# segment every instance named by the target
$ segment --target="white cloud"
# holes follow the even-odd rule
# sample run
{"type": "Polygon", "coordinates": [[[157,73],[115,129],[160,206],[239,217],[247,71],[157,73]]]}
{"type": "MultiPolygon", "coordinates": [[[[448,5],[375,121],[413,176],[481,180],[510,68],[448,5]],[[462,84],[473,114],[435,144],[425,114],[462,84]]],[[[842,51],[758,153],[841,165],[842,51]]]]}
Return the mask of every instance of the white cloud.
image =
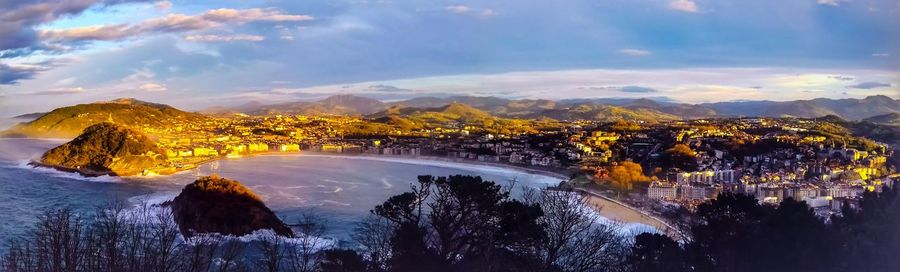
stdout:
{"type": "Polygon", "coordinates": [[[470,7],[463,5],[454,5],[450,6],[446,6],[444,9],[453,13],[459,14],[463,14],[468,12],[472,9],[470,7]]]}
{"type": "Polygon", "coordinates": [[[151,92],[155,92],[166,91],[167,87],[163,85],[156,83],[145,83],[138,86],[138,90],[151,92]]]}
{"type": "Polygon", "coordinates": [[[195,42],[222,42],[245,41],[256,42],[265,40],[264,36],[242,34],[230,35],[215,35],[209,34],[207,35],[190,35],[185,37],[185,40],[195,42]]]}
{"type": "Polygon", "coordinates": [[[648,56],[652,54],[653,53],[647,50],[646,50],[630,48],[626,48],[617,51],[618,53],[623,55],[635,57],[639,57],[648,56]]]}
{"type": "Polygon", "coordinates": [[[122,24],[100,25],[62,29],[56,29],[42,30],[38,32],[40,38],[45,41],[56,42],[102,40],[106,41],[117,40],[153,33],[170,33],[206,30],[227,25],[239,25],[251,22],[260,21],[280,22],[293,21],[292,22],[314,20],[313,16],[285,14],[278,10],[269,8],[264,9],[258,8],[251,9],[214,9],[198,15],[171,14],[161,17],[146,20],[138,24],[122,24]]]}
{"type": "Polygon", "coordinates": [[[450,12],[455,14],[466,15],[471,15],[483,18],[487,18],[495,16],[496,12],[492,9],[487,8],[478,10],[468,6],[462,5],[452,5],[444,7],[444,9],[450,12]]]}
{"type": "Polygon", "coordinates": [[[842,0],[817,0],[817,4],[822,5],[839,6],[841,2],[845,2],[842,0]]]}
{"type": "Polygon", "coordinates": [[[673,0],[668,3],[668,8],[675,10],[692,13],[699,13],[700,11],[698,7],[694,1],[690,0],[673,0]]]}
{"type": "Polygon", "coordinates": [[[870,56],[875,57],[886,57],[891,56],[887,53],[874,53],[870,56]]]}
{"type": "Polygon", "coordinates": [[[171,1],[159,1],[155,3],[154,2],[154,7],[160,10],[167,10],[171,9],[172,5],[173,5],[171,1]]]}

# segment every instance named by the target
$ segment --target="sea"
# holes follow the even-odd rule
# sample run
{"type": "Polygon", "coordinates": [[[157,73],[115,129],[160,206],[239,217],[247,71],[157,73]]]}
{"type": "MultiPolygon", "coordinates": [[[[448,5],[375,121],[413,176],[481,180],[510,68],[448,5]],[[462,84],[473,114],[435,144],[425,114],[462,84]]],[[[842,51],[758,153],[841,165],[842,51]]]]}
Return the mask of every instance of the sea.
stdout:
{"type": "Polygon", "coordinates": [[[503,185],[515,184],[513,194],[525,188],[543,188],[559,184],[558,178],[499,167],[415,159],[410,158],[347,156],[298,153],[282,155],[264,155],[220,160],[200,166],[196,169],[166,176],[126,178],[104,176],[91,178],[44,168],[33,168],[26,163],[37,159],[47,150],[66,141],[61,139],[0,139],[0,242],[26,234],[42,212],[49,209],[68,208],[85,215],[92,213],[112,202],[119,201],[135,207],[163,202],[174,198],[184,186],[202,176],[213,174],[239,181],[261,196],[266,204],[288,224],[296,223],[302,214],[312,213],[326,219],[327,235],[339,240],[348,240],[355,227],[375,206],[384,202],[388,197],[408,191],[419,175],[445,176],[450,175],[476,175],[503,185]]]}

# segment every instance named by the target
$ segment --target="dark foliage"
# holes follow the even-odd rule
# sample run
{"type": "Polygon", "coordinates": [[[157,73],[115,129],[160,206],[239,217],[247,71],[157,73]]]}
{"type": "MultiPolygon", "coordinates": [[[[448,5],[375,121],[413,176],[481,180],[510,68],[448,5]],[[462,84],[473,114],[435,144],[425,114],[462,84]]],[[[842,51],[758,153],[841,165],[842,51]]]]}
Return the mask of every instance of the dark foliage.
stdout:
{"type": "MultiPolygon", "coordinates": [[[[748,195],[726,193],[698,207],[696,217],[689,225],[690,235],[685,241],[675,241],[665,235],[645,233],[630,239],[619,235],[616,227],[597,223],[597,216],[582,198],[567,192],[547,190],[526,191],[521,199],[512,199],[507,190],[492,182],[469,176],[432,177],[422,175],[410,191],[390,198],[372,210],[372,216],[361,222],[354,237],[361,246],[355,250],[335,248],[315,238],[323,234],[321,218],[304,216],[295,232],[298,237],[290,240],[280,235],[265,235],[251,244],[207,236],[181,237],[171,214],[155,206],[129,211],[116,204],[89,216],[81,216],[67,209],[49,211],[42,215],[30,235],[12,242],[9,251],[0,256],[0,271],[372,271],[578,271],[664,271],[895,271],[900,265],[900,201],[895,190],[887,189],[881,193],[866,193],[859,203],[826,221],[816,216],[805,203],[787,199],[778,205],[764,205],[748,195]]],[[[249,199],[254,199],[250,193],[232,184],[215,183],[192,186],[227,194],[245,195],[249,199]]]]}
{"type": "Polygon", "coordinates": [[[236,181],[225,179],[214,175],[207,177],[203,177],[186,186],[178,196],[168,204],[172,208],[172,212],[182,234],[189,237],[197,233],[215,233],[235,235],[245,235],[260,229],[271,229],[280,235],[292,237],[293,233],[251,190],[236,181]]]}
{"type": "Polygon", "coordinates": [[[717,199],[700,205],[697,214],[701,222],[691,227],[693,240],[681,245],[665,236],[646,234],[637,236],[628,261],[633,271],[895,271],[900,265],[900,224],[900,203],[895,190],[888,189],[881,193],[867,193],[856,210],[846,205],[841,215],[832,217],[830,225],[815,215],[805,203],[788,198],[776,206],[762,205],[750,196],[735,194],[722,194],[717,199]]]}

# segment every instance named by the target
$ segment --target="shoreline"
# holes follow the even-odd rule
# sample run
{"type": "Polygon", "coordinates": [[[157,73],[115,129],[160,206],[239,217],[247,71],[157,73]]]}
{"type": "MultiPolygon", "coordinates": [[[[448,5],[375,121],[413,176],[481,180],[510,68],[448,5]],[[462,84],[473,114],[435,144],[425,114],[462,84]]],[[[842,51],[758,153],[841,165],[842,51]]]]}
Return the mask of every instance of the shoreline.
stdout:
{"type": "Polygon", "coordinates": [[[659,232],[668,236],[676,240],[684,240],[685,234],[665,220],[630,205],[589,189],[579,188],[574,188],[570,191],[576,192],[588,198],[588,202],[593,206],[599,208],[598,212],[601,216],[623,222],[630,222],[639,223],[653,227],[659,232]]]}
{"type": "MultiPolygon", "coordinates": [[[[245,155],[241,157],[233,158],[223,156],[219,157],[210,157],[192,165],[160,176],[167,176],[193,170],[208,164],[222,160],[232,159],[237,160],[259,156],[314,157],[329,157],[345,159],[364,159],[394,163],[421,164],[439,167],[464,169],[468,166],[496,168],[496,170],[504,170],[542,176],[560,182],[547,184],[547,188],[557,188],[561,184],[571,179],[564,169],[539,169],[503,163],[487,162],[466,159],[430,156],[377,155],[360,153],[356,154],[320,152],[301,151],[297,152],[285,152],[271,151],[245,155]],[[432,162],[430,163],[418,163],[416,162],[432,162]]],[[[612,201],[608,198],[595,192],[583,192],[583,188],[574,190],[587,196],[592,207],[596,209],[601,216],[614,221],[643,224],[654,228],[661,232],[666,232],[669,225],[660,219],[646,214],[635,207],[616,201],[612,201]]],[[[143,175],[125,176],[120,176],[113,173],[105,173],[45,164],[32,160],[28,165],[34,167],[52,168],[58,171],[70,173],[77,173],[83,177],[92,178],[107,176],[118,178],[141,177],[143,175]]]]}

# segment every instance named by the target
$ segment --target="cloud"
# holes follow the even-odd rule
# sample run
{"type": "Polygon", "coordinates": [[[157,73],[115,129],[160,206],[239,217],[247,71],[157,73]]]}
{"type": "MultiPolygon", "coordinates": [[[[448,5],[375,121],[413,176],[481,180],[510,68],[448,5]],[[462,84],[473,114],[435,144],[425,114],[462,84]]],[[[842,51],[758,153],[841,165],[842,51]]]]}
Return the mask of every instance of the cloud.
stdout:
{"type": "Polygon", "coordinates": [[[256,42],[265,40],[264,36],[241,34],[234,35],[190,35],[185,37],[185,40],[195,42],[222,42],[243,41],[247,41],[256,42]]]}
{"type": "Polygon", "coordinates": [[[167,10],[171,9],[172,5],[173,5],[172,2],[168,1],[159,1],[155,3],[154,6],[155,7],[160,10],[167,10]]]}
{"type": "Polygon", "coordinates": [[[855,80],[855,78],[854,76],[842,75],[830,75],[832,76],[828,76],[828,78],[834,79],[842,81],[851,81],[855,80]]]}
{"type": "Polygon", "coordinates": [[[627,49],[623,49],[616,51],[620,54],[633,57],[639,57],[648,56],[652,54],[652,52],[645,50],[629,48],[625,48],[627,49]]]}
{"type": "Polygon", "coordinates": [[[100,40],[104,41],[119,40],[140,35],[156,33],[172,33],[205,30],[227,25],[238,25],[258,21],[281,22],[291,22],[314,20],[313,16],[285,14],[279,10],[270,8],[254,8],[250,9],[220,9],[210,10],[198,15],[170,14],[163,17],[149,19],[137,24],[119,24],[79,27],[64,29],[39,30],[38,35],[42,40],[57,43],[100,40]]]}
{"type": "Polygon", "coordinates": [[[153,92],[157,92],[164,91],[168,90],[166,86],[156,83],[145,83],[140,85],[137,89],[141,91],[153,92]]]}
{"type": "Polygon", "coordinates": [[[630,85],[626,86],[600,86],[580,87],[576,89],[583,90],[603,90],[616,91],[628,93],[655,93],[660,91],[652,88],[630,85]]]}
{"type": "Polygon", "coordinates": [[[84,93],[86,90],[82,87],[70,87],[66,88],[59,88],[51,90],[46,91],[42,91],[27,93],[23,93],[26,95],[67,95],[84,93]]]}
{"type": "Polygon", "coordinates": [[[700,11],[695,2],[691,0],[673,0],[668,3],[668,8],[670,9],[691,13],[699,13],[700,11]]]}
{"type": "Polygon", "coordinates": [[[450,12],[458,14],[463,14],[468,12],[472,9],[470,7],[463,5],[453,5],[449,6],[446,6],[444,9],[450,12]]]}
{"type": "Polygon", "coordinates": [[[844,0],[817,0],[817,4],[822,5],[839,6],[841,2],[844,2],[844,0]]]}
{"type": "Polygon", "coordinates": [[[625,86],[618,89],[622,92],[633,93],[653,93],[658,92],[656,89],[644,87],[636,86],[625,86]]]}
{"type": "Polygon", "coordinates": [[[18,54],[29,54],[36,51],[47,50],[53,48],[41,44],[35,32],[35,27],[61,18],[80,14],[92,6],[108,6],[130,2],[141,2],[142,0],[74,0],[63,1],[55,0],[19,0],[15,1],[0,1],[0,54],[10,57],[8,51],[14,51],[18,54]]]}
{"type": "Polygon", "coordinates": [[[463,15],[470,14],[482,17],[483,18],[487,18],[496,15],[496,12],[492,9],[485,9],[477,10],[465,5],[452,5],[450,6],[445,6],[444,9],[445,10],[452,13],[457,14],[463,15]]]}
{"type": "Polygon", "coordinates": [[[53,65],[46,63],[24,64],[8,64],[0,63],[0,85],[5,84],[15,84],[22,80],[30,79],[39,73],[50,69],[53,65]]]}
{"type": "Polygon", "coordinates": [[[876,82],[871,81],[867,82],[862,82],[854,85],[846,86],[850,88],[861,89],[872,89],[886,87],[890,87],[893,85],[889,83],[876,82]]]}
{"type": "Polygon", "coordinates": [[[874,53],[870,55],[873,57],[886,57],[891,56],[887,53],[874,53]]]}

